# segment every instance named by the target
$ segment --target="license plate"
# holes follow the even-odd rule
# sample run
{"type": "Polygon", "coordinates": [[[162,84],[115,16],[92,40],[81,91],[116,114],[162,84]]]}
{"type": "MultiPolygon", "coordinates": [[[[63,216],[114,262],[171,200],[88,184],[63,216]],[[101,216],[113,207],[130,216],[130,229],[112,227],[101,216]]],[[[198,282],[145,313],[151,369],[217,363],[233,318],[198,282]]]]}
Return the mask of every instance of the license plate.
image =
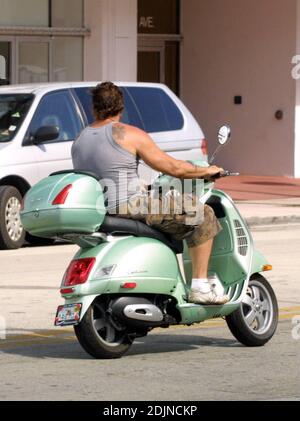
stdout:
{"type": "Polygon", "coordinates": [[[70,305],[66,305],[60,306],[58,307],[56,316],[55,321],[55,326],[60,326],[73,325],[78,324],[79,320],[80,320],[80,316],[82,305],[83,304],[68,304],[70,305]]]}

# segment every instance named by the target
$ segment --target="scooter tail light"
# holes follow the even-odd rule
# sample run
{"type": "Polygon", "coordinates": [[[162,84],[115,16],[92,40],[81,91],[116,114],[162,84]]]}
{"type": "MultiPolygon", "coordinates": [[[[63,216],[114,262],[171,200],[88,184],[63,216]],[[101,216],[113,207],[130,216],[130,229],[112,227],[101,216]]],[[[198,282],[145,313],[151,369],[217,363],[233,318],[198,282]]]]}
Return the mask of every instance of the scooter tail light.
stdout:
{"type": "Polygon", "coordinates": [[[93,258],[84,258],[72,261],[69,266],[64,276],[62,286],[64,287],[77,285],[84,284],[88,279],[90,273],[97,259],[93,258]]]}
{"type": "Polygon", "coordinates": [[[74,185],[70,184],[66,186],[65,186],[55,198],[52,203],[52,205],[60,205],[64,204],[67,198],[70,191],[73,186],[74,185]]]}
{"type": "Polygon", "coordinates": [[[123,284],[122,283],[122,288],[125,289],[135,289],[137,286],[138,285],[134,282],[127,282],[123,284]]]}
{"type": "Polygon", "coordinates": [[[60,291],[61,295],[72,294],[73,294],[75,290],[73,289],[75,288],[61,288],[60,291]]]}
{"type": "Polygon", "coordinates": [[[207,156],[208,154],[207,142],[205,138],[201,140],[201,148],[202,154],[207,156]]]}

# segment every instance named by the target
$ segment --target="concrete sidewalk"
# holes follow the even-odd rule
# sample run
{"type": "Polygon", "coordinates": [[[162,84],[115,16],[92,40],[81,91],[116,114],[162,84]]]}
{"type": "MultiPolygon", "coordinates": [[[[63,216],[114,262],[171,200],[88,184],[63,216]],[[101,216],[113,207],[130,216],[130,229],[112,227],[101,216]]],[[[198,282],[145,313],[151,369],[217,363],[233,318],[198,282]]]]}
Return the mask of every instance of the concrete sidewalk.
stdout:
{"type": "Polygon", "coordinates": [[[272,177],[262,176],[242,175],[237,177],[230,177],[216,181],[216,188],[223,190],[231,196],[236,202],[241,213],[245,218],[250,226],[277,224],[300,224],[300,179],[294,179],[286,177],[272,177]]]}

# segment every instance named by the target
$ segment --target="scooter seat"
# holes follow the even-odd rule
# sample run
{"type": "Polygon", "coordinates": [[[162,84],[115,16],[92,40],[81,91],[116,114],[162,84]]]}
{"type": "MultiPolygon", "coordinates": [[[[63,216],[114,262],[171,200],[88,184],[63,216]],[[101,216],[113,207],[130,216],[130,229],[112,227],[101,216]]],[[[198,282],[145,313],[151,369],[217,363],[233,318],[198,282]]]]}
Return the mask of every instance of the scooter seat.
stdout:
{"type": "Polygon", "coordinates": [[[117,236],[120,235],[132,235],[138,237],[144,237],[157,239],[169,247],[177,254],[183,253],[183,241],[175,239],[157,230],[150,227],[142,222],[124,218],[110,216],[106,216],[106,217],[99,230],[100,232],[117,236]]]}

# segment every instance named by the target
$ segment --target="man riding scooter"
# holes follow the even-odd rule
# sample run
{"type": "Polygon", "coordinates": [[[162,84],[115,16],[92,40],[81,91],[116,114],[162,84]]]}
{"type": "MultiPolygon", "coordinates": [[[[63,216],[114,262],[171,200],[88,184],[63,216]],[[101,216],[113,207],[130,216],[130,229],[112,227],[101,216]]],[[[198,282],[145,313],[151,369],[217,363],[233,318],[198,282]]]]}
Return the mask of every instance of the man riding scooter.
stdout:
{"type": "Polygon", "coordinates": [[[182,179],[193,179],[197,178],[210,179],[224,170],[218,166],[202,167],[175,159],[162,151],[145,132],[135,127],[120,122],[124,106],[123,94],[120,88],[109,81],[96,86],[92,91],[95,122],[84,130],[73,144],[72,151],[73,165],[75,169],[93,172],[103,180],[111,180],[115,185],[119,193],[117,198],[113,189],[107,189],[107,213],[126,218],[138,219],[162,231],[171,235],[178,240],[185,239],[188,245],[193,267],[192,287],[189,296],[189,301],[196,304],[226,304],[230,298],[226,295],[218,295],[213,287],[214,279],[208,277],[208,266],[215,236],[220,232],[221,227],[212,209],[205,204],[203,210],[203,221],[199,224],[192,226],[186,223],[185,217],[180,218],[172,212],[155,215],[135,212],[137,202],[139,205],[145,198],[149,199],[149,195],[145,193],[145,189],[137,173],[140,158],[150,167],[155,170],[182,179]],[[140,186],[138,194],[136,189],[129,186],[140,186]]]}

